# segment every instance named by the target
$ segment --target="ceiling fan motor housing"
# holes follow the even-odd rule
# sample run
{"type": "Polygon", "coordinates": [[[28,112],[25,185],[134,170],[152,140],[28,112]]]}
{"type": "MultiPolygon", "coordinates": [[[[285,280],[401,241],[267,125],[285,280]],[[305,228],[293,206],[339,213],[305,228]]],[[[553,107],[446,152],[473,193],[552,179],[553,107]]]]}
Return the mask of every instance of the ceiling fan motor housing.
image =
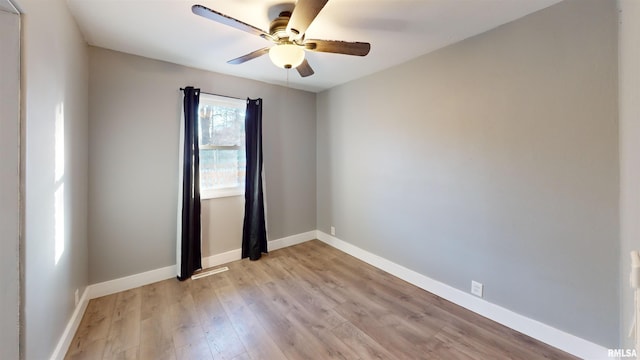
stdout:
{"type": "Polygon", "coordinates": [[[269,31],[271,35],[278,39],[284,39],[288,40],[289,37],[286,31],[286,28],[289,22],[292,13],[288,11],[284,11],[279,14],[279,16],[272,21],[270,25],[269,31]]]}

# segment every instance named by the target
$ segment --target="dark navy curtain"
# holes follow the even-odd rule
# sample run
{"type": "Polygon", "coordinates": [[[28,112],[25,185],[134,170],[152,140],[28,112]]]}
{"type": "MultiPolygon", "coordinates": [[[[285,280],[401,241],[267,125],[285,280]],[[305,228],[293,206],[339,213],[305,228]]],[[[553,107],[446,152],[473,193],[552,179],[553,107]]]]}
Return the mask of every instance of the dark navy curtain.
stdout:
{"type": "Polygon", "coordinates": [[[262,143],[262,99],[251,100],[247,98],[247,104],[245,122],[246,150],[246,173],[245,196],[245,210],[243,228],[242,251],[242,258],[249,257],[250,260],[257,260],[261,257],[262,253],[267,253],[267,243],[263,189],[262,168],[263,164],[262,143]]]}
{"type": "Polygon", "coordinates": [[[182,176],[182,184],[181,199],[182,203],[180,232],[180,262],[178,280],[187,280],[197,270],[201,269],[201,213],[199,171],[198,115],[200,90],[192,87],[185,87],[184,92],[183,108],[184,114],[182,176]]]}

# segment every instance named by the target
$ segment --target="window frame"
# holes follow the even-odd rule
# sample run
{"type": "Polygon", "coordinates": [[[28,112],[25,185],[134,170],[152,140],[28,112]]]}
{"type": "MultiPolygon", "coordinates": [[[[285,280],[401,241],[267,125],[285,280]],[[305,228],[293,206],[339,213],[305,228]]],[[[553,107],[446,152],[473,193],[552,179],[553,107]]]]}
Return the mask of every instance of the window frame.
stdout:
{"type": "MultiPolygon", "coordinates": [[[[216,189],[200,189],[200,196],[201,200],[204,200],[220,198],[236,196],[243,196],[245,192],[245,184],[238,184],[238,186],[220,188],[216,189]]],[[[221,106],[221,104],[227,104],[231,107],[235,107],[246,106],[246,100],[239,99],[216,95],[201,93],[199,106],[205,105],[214,106],[221,106]]],[[[199,150],[241,150],[245,147],[241,145],[207,145],[199,144],[199,150]]],[[[198,117],[198,122],[199,142],[202,138],[200,117],[198,117]]],[[[246,132],[241,135],[245,136],[246,132]]],[[[202,178],[200,182],[202,186],[202,178]]]]}

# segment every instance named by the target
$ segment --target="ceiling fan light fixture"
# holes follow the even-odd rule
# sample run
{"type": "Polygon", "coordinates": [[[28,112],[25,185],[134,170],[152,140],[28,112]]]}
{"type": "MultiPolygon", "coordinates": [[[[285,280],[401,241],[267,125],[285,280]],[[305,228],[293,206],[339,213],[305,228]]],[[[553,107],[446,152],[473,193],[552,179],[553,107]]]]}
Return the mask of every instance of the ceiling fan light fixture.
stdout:
{"type": "Polygon", "coordinates": [[[294,68],[298,67],[304,60],[305,54],[304,50],[300,47],[296,45],[292,44],[279,44],[272,47],[269,51],[269,56],[272,62],[278,67],[287,69],[294,68]]]}

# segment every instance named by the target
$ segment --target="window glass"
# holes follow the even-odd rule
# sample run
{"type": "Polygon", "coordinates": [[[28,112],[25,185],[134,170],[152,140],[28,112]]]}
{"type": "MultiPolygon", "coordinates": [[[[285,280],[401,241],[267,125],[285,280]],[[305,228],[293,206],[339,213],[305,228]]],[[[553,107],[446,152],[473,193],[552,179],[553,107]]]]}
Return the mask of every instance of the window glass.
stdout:
{"type": "Polygon", "coordinates": [[[244,194],[246,161],[245,148],[245,136],[244,125],[246,104],[244,100],[240,100],[204,94],[201,93],[199,110],[200,172],[201,199],[238,195],[244,194]]]}

